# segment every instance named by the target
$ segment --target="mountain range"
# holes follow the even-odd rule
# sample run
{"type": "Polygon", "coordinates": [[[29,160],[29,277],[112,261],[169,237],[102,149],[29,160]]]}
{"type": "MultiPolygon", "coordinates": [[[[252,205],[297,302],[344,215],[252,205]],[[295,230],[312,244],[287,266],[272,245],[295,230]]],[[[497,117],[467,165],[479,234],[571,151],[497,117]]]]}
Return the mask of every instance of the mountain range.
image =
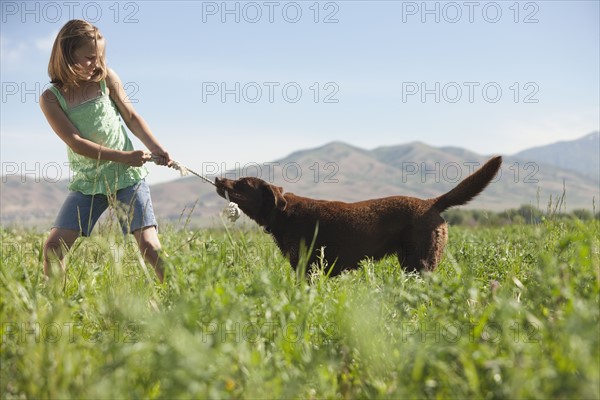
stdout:
{"type": "MultiPolygon", "coordinates": [[[[219,175],[233,179],[243,176],[256,176],[296,194],[315,198],[354,201],[394,195],[401,195],[425,198],[435,197],[449,190],[492,156],[477,154],[466,149],[454,147],[434,147],[421,142],[415,142],[366,150],[341,142],[333,142],[316,148],[300,150],[276,161],[241,165],[239,169],[223,172],[219,175]]],[[[566,211],[581,208],[592,210],[600,196],[600,133],[594,132],[579,139],[530,148],[513,155],[505,155],[500,173],[485,191],[465,207],[498,211],[527,204],[545,209],[549,202],[558,199],[565,190],[566,211]]],[[[220,211],[228,203],[218,196],[211,185],[193,175],[151,186],[154,209],[159,220],[181,226],[186,220],[197,226],[220,225],[220,211]]],[[[67,192],[67,181],[51,182],[4,175],[0,184],[0,222],[4,225],[11,225],[47,227],[55,216],[67,192]]],[[[200,171],[196,166],[188,166],[200,171]]]]}

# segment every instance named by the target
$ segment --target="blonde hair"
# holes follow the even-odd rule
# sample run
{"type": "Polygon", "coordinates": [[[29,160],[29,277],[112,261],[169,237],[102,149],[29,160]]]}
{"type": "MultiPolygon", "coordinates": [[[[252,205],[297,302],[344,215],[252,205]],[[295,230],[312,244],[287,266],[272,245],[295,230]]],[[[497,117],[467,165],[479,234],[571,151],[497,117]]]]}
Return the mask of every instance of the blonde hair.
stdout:
{"type": "Polygon", "coordinates": [[[96,70],[89,80],[99,82],[106,78],[107,74],[107,70],[104,51],[104,39],[97,27],[96,27],[85,20],[69,20],[60,30],[54,42],[48,67],[48,72],[51,82],[59,86],[78,86],[79,82],[87,78],[82,70],[74,63],[74,52],[84,45],[92,41],[96,49],[96,70]]]}

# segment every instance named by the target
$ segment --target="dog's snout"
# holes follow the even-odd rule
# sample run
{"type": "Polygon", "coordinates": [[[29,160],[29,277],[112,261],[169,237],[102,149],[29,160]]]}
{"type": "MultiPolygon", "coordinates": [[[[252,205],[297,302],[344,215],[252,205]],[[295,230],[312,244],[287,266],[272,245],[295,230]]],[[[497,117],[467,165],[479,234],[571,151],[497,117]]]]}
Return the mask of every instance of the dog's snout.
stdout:
{"type": "Polygon", "coordinates": [[[215,186],[218,188],[224,188],[228,186],[228,179],[225,178],[215,177],[215,186]]]}

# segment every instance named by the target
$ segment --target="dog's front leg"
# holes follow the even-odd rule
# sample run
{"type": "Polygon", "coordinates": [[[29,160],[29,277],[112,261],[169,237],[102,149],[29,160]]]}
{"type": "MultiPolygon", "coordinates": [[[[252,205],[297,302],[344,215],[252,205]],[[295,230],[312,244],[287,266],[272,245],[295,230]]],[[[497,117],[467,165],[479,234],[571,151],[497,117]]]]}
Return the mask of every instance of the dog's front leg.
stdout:
{"type": "Polygon", "coordinates": [[[293,269],[296,270],[298,266],[299,260],[299,255],[298,248],[293,247],[288,251],[287,256],[293,269]]]}

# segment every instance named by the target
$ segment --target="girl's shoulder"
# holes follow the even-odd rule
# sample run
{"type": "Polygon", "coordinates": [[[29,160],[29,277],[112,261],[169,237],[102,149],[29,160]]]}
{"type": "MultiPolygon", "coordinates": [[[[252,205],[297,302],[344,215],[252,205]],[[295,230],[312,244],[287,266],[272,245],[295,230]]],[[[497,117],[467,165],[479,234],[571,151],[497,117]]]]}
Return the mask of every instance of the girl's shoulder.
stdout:
{"type": "Polygon", "coordinates": [[[107,74],[105,80],[108,86],[114,85],[116,83],[120,82],[120,79],[116,72],[111,68],[107,68],[107,74]]]}
{"type": "Polygon", "coordinates": [[[112,69],[111,68],[107,68],[107,74],[105,79],[105,83],[108,90],[111,95],[111,98],[113,93],[118,93],[121,85],[121,82],[119,77],[116,72],[112,69]]]}
{"type": "Polygon", "coordinates": [[[40,96],[40,105],[57,104],[58,104],[60,100],[59,95],[60,97],[60,89],[58,88],[54,85],[50,85],[49,87],[44,90],[40,96]]]}

